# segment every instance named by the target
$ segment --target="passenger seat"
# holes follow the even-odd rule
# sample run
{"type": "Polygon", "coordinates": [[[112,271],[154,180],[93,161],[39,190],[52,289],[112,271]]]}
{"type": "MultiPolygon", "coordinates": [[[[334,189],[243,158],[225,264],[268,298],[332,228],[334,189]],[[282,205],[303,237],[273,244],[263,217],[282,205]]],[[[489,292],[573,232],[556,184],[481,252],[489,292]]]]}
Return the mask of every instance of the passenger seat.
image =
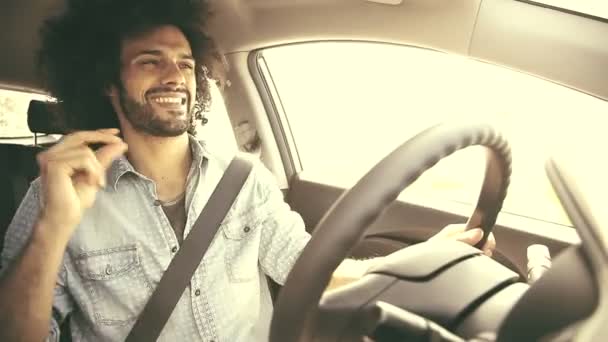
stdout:
{"type": "MultiPolygon", "coordinates": [[[[48,146],[41,146],[10,144],[0,144],[0,162],[3,166],[0,170],[0,251],[2,251],[4,244],[4,237],[7,229],[15,213],[27,191],[31,182],[37,178],[39,174],[39,169],[36,159],[36,155],[48,146]]],[[[30,131],[40,134],[64,134],[57,127],[56,120],[50,119],[53,117],[48,108],[57,104],[32,100],[28,109],[28,124],[30,131]]]]}
{"type": "Polygon", "coordinates": [[[0,171],[0,235],[3,239],[0,243],[0,251],[2,250],[6,231],[18,207],[26,193],[30,184],[39,174],[38,166],[36,160],[36,154],[42,150],[41,147],[10,144],[0,144],[0,160],[4,166],[0,171]]]}

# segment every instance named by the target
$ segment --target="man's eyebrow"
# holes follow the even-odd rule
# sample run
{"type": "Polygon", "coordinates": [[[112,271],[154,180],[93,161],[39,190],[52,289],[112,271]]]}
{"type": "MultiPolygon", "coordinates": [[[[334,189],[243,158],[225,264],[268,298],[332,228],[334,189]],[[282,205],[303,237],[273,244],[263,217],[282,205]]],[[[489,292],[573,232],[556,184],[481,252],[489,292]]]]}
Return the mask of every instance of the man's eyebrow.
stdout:
{"type": "Polygon", "coordinates": [[[185,59],[193,60],[194,62],[194,58],[191,54],[185,53],[184,54],[180,54],[180,58],[185,59]]]}
{"type": "MultiPolygon", "coordinates": [[[[162,51],[158,50],[143,50],[136,54],[136,56],[147,55],[161,56],[163,55],[162,51]]],[[[182,59],[185,59],[194,60],[194,58],[191,54],[187,53],[183,53],[178,56],[182,59]]]]}
{"type": "Polygon", "coordinates": [[[162,52],[159,50],[141,50],[143,51],[139,51],[135,56],[146,55],[162,56],[162,52]]]}

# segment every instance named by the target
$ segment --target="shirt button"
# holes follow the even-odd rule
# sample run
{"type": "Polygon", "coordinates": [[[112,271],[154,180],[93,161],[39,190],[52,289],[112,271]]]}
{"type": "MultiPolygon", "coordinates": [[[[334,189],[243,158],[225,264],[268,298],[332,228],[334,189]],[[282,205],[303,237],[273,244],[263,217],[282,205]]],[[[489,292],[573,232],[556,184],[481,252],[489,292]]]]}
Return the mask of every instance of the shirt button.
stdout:
{"type": "Polygon", "coordinates": [[[252,229],[248,226],[245,226],[247,227],[243,227],[245,228],[243,229],[245,233],[249,233],[251,230],[252,229]]]}
{"type": "Polygon", "coordinates": [[[111,275],[113,272],[112,266],[109,263],[106,267],[105,271],[106,275],[111,275]]]}
{"type": "Polygon", "coordinates": [[[172,253],[176,253],[178,251],[178,247],[176,246],[175,246],[171,249],[172,253]]]}
{"type": "Polygon", "coordinates": [[[201,292],[200,289],[197,289],[195,292],[195,296],[200,296],[201,292]]]}

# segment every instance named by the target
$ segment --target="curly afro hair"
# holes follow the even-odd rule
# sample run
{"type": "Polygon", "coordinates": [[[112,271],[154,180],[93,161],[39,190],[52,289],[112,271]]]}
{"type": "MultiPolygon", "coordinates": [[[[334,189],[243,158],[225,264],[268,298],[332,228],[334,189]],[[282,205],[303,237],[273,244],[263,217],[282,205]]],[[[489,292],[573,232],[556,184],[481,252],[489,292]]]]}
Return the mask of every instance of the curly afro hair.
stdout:
{"type": "Polygon", "coordinates": [[[127,38],[138,35],[158,26],[171,25],[181,30],[191,45],[193,56],[197,66],[195,71],[197,84],[195,104],[192,123],[189,132],[195,134],[195,120],[204,120],[203,113],[208,110],[210,103],[209,78],[222,82],[227,68],[225,59],[206,30],[207,22],[210,16],[209,6],[205,0],[67,0],[66,9],[59,15],[46,20],[41,29],[41,48],[38,55],[38,66],[46,87],[52,96],[58,99],[65,122],[61,123],[66,132],[83,129],[91,129],[119,127],[117,117],[106,94],[110,86],[120,84],[121,44],[127,38]]]}

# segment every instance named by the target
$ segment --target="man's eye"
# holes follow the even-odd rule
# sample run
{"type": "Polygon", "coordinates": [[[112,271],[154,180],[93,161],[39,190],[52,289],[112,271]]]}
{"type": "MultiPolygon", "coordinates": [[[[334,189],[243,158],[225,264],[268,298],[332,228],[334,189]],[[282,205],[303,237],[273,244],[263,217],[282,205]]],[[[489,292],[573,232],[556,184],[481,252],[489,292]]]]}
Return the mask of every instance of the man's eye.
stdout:
{"type": "Polygon", "coordinates": [[[182,63],[181,65],[180,63],[180,68],[183,69],[193,70],[194,69],[194,65],[187,63],[182,63]]]}
{"type": "Polygon", "coordinates": [[[158,61],[154,60],[145,60],[141,62],[140,63],[140,64],[145,66],[149,65],[153,65],[154,66],[158,65],[158,61]]]}

